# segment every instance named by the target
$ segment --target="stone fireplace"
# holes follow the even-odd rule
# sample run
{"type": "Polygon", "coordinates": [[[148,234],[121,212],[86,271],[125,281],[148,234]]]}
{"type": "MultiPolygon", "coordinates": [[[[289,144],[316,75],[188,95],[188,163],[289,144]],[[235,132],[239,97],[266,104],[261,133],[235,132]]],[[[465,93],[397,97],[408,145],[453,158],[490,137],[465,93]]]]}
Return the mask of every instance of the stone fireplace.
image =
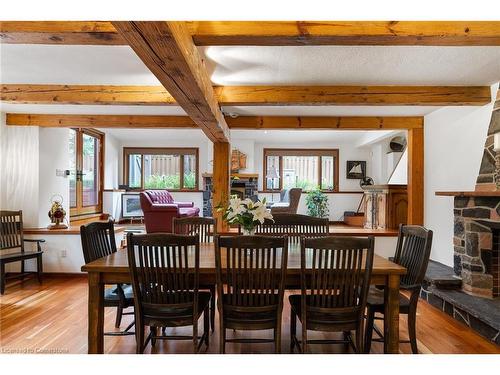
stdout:
{"type": "Polygon", "coordinates": [[[499,101],[500,95],[498,95],[492,114],[476,184],[475,190],[470,192],[458,192],[438,193],[442,195],[454,195],[454,274],[462,278],[462,290],[467,293],[478,296],[492,298],[500,296],[500,269],[499,260],[500,226],[500,145],[495,146],[495,134],[500,133],[500,114],[499,101]]]}
{"type": "Polygon", "coordinates": [[[456,196],[454,202],[454,273],[462,278],[462,288],[466,293],[491,298],[500,296],[500,270],[499,257],[500,235],[500,196],[486,196],[482,195],[470,196],[456,196]]]}

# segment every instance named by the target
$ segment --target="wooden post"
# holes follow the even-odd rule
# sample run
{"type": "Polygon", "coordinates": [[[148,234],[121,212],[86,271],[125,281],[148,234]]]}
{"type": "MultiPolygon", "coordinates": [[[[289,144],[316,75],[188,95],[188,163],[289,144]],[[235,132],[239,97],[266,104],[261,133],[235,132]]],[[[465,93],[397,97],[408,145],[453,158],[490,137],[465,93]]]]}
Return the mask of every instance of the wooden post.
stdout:
{"type": "Polygon", "coordinates": [[[408,181],[407,185],[408,193],[408,224],[423,225],[424,219],[424,128],[416,128],[408,130],[408,181]]]}
{"type": "Polygon", "coordinates": [[[222,213],[216,212],[215,207],[222,203],[224,204],[228,201],[230,193],[230,144],[227,142],[214,142],[213,155],[213,192],[212,201],[213,215],[217,220],[217,232],[226,232],[229,230],[229,226],[222,219],[222,213]]]}

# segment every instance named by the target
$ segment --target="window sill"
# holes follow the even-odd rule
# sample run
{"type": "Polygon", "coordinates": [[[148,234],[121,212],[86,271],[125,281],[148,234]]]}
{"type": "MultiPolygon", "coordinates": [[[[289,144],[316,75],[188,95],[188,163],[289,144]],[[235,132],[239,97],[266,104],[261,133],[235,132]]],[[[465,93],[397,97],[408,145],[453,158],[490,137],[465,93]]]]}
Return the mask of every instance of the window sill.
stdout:
{"type": "Polygon", "coordinates": [[[149,188],[145,189],[136,189],[120,190],[121,192],[130,193],[135,193],[142,192],[148,190],[165,190],[169,192],[170,193],[202,193],[203,191],[204,190],[194,189],[175,190],[171,189],[160,189],[149,188]]]}

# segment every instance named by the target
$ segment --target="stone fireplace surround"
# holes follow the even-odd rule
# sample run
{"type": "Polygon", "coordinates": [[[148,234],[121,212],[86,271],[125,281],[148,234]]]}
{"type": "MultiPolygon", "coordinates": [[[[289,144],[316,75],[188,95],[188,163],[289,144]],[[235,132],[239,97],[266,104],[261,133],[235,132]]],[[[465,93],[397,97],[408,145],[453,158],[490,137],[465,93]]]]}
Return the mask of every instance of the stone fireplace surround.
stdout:
{"type": "Polygon", "coordinates": [[[454,273],[462,278],[462,290],[466,293],[483,297],[491,298],[500,296],[500,265],[499,261],[500,217],[500,193],[495,197],[493,192],[488,196],[477,195],[481,192],[467,196],[456,196],[454,200],[454,273]]]}

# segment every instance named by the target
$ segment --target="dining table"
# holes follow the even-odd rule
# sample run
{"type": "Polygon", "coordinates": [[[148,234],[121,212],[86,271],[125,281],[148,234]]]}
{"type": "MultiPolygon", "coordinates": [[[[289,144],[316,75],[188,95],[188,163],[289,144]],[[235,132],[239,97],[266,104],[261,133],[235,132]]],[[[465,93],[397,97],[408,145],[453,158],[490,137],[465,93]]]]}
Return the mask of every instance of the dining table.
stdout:
{"type": "MultiPolygon", "coordinates": [[[[129,269],[127,253],[126,249],[122,249],[112,254],[89,263],[81,267],[82,271],[88,273],[88,354],[104,353],[104,289],[106,284],[131,283],[131,277],[129,269]]],[[[384,287],[385,310],[384,315],[384,353],[390,353],[395,354],[399,353],[399,299],[400,277],[406,273],[405,268],[387,259],[375,254],[371,276],[370,284],[384,287]]],[[[214,284],[216,277],[214,243],[200,243],[200,285],[207,285],[214,284]]],[[[300,242],[290,242],[288,250],[288,260],[285,284],[286,290],[295,290],[300,289],[300,242]]],[[[221,260],[223,268],[225,265],[225,260],[223,256],[221,260]]],[[[194,256],[194,248],[189,256],[194,256]]]]}

